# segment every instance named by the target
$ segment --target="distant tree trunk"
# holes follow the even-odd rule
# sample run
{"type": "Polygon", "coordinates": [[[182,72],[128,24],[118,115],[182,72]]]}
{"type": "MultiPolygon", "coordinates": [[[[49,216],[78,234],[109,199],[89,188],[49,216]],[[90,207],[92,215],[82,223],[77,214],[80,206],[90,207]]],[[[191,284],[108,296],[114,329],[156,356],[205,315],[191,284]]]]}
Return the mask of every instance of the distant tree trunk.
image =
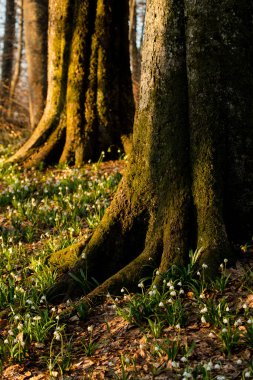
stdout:
{"type": "Polygon", "coordinates": [[[26,144],[9,160],[23,162],[25,166],[37,166],[41,162],[51,163],[57,162],[74,164],[78,166],[89,159],[96,160],[99,156],[102,150],[111,150],[107,157],[115,157],[118,148],[121,148],[123,143],[128,143],[131,134],[133,117],[133,102],[129,61],[128,36],[128,0],[113,0],[109,3],[104,0],[91,1],[50,0],[49,17],[48,93],[45,111],[39,124],[26,144]]]}
{"type": "MultiPolygon", "coordinates": [[[[243,0],[239,2],[232,0],[148,0],[145,35],[144,39],[140,99],[133,135],[133,152],[130,165],[109,208],[88,244],[83,242],[56,253],[51,258],[51,262],[60,265],[66,263],[66,259],[72,257],[72,271],[77,273],[84,266],[90,276],[96,278],[101,284],[88,295],[88,299],[96,302],[108,292],[119,292],[122,286],[132,289],[137,289],[138,280],[150,274],[156,266],[163,275],[172,264],[185,265],[189,257],[189,249],[196,250],[197,265],[208,264],[207,276],[213,276],[224,258],[234,259],[236,245],[251,238],[253,229],[253,116],[252,110],[253,88],[252,66],[253,62],[253,26],[252,21],[253,1],[243,0]],[[85,258],[77,260],[83,251],[85,258]],[[74,258],[77,262],[73,267],[74,258]]],[[[68,274],[53,290],[51,294],[69,296],[77,295],[79,290],[68,274]]]]}
{"type": "Polygon", "coordinates": [[[8,118],[11,118],[15,93],[16,88],[19,80],[21,69],[22,58],[23,48],[23,0],[19,0],[19,31],[17,41],[17,50],[15,62],[14,71],[12,77],[10,88],[9,100],[8,105],[8,118]]]}
{"type": "Polygon", "coordinates": [[[26,56],[28,67],[29,97],[30,119],[30,123],[33,130],[38,124],[43,114],[45,106],[47,90],[47,50],[48,18],[48,0],[23,0],[24,16],[25,46],[26,56]]]}
{"type": "Polygon", "coordinates": [[[4,37],[4,41],[2,61],[1,89],[1,101],[2,113],[5,113],[5,109],[6,109],[9,98],[10,87],[12,76],[14,59],[15,41],[15,0],[6,0],[5,24],[4,37]]]}
{"type": "Polygon", "coordinates": [[[129,9],[130,7],[129,26],[129,35],[130,51],[131,67],[133,87],[133,91],[135,100],[135,103],[138,104],[139,92],[139,88],[141,68],[141,59],[140,50],[137,46],[137,9],[136,0],[129,0],[130,2],[129,9]]]}

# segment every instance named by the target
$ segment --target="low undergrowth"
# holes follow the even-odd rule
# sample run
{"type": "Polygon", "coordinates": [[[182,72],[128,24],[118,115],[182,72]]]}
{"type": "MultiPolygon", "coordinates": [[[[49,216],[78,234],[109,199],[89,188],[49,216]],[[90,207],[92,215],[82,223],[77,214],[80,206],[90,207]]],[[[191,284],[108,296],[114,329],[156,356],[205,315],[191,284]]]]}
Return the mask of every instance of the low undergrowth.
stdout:
{"type": "MultiPolygon", "coordinates": [[[[190,253],[190,263],[184,268],[173,266],[165,276],[155,270],[153,278],[140,280],[138,294],[129,294],[126,288],[122,288],[122,294],[115,298],[109,295],[104,306],[88,319],[85,304],[79,303],[69,321],[62,321],[60,317],[64,307],[71,307],[71,300],[59,306],[54,306],[47,302],[46,292],[57,280],[57,271],[48,261],[50,254],[84,238],[88,238],[101,219],[113,195],[121,176],[118,171],[119,163],[88,165],[80,170],[61,167],[45,170],[23,170],[15,165],[5,167],[0,163],[0,366],[3,378],[8,378],[8,368],[17,365],[24,369],[34,368],[35,373],[44,373],[42,378],[107,379],[218,379],[242,379],[253,378],[252,352],[253,348],[253,271],[250,257],[235,270],[227,268],[227,260],[221,263],[219,275],[212,284],[206,282],[208,268],[204,263],[200,271],[195,268],[194,253],[190,253]],[[119,326],[125,331],[121,346],[119,342],[119,326]],[[134,332],[134,340],[128,335],[132,328],[134,332]],[[154,285],[160,282],[161,286],[154,285]]],[[[74,278],[81,287],[86,288],[87,274],[84,269],[78,278],[74,278]]],[[[7,151],[1,146],[2,160],[7,151]]]]}

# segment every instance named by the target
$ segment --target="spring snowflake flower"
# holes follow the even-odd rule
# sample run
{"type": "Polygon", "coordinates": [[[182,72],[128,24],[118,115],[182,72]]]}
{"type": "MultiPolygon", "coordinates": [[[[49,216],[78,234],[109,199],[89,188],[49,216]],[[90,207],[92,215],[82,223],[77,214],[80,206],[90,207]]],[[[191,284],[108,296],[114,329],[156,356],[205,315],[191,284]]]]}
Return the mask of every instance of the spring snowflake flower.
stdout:
{"type": "Polygon", "coordinates": [[[199,276],[202,274],[198,271],[197,274],[199,276]]]}
{"type": "Polygon", "coordinates": [[[204,263],[202,265],[203,270],[204,269],[208,268],[208,265],[204,263]]]}
{"type": "Polygon", "coordinates": [[[214,365],[214,369],[219,370],[221,367],[221,365],[217,363],[214,365]]]}
{"type": "Polygon", "coordinates": [[[236,362],[237,365],[241,365],[242,364],[242,360],[240,359],[239,358],[236,362]]]}
{"type": "Polygon", "coordinates": [[[41,317],[40,316],[36,316],[32,318],[34,319],[32,320],[37,321],[41,320],[41,317]]]}
{"type": "Polygon", "coordinates": [[[164,307],[164,303],[162,301],[159,303],[159,307],[164,307]]]}
{"type": "Polygon", "coordinates": [[[14,334],[12,330],[8,330],[8,335],[10,336],[14,336],[14,334]]]}
{"type": "Polygon", "coordinates": [[[229,331],[225,328],[223,328],[222,331],[222,333],[227,333],[229,331]]]}
{"type": "Polygon", "coordinates": [[[201,322],[204,323],[206,323],[206,320],[204,316],[201,317],[201,322]]]}
{"type": "Polygon", "coordinates": [[[172,296],[176,296],[176,291],[174,290],[170,292],[171,297],[172,296]]]}
{"type": "Polygon", "coordinates": [[[130,363],[130,360],[127,356],[127,358],[125,358],[125,363],[128,364],[130,363]]]}
{"type": "Polygon", "coordinates": [[[229,322],[227,318],[223,318],[223,323],[228,324],[229,322]]]}
{"type": "Polygon", "coordinates": [[[172,361],[171,364],[173,368],[179,368],[179,363],[175,361],[172,361]]]}
{"type": "Polygon", "coordinates": [[[250,378],[251,376],[251,375],[250,371],[246,371],[248,372],[245,372],[244,376],[246,377],[244,378],[250,378]]]}
{"type": "Polygon", "coordinates": [[[141,282],[137,285],[139,286],[137,287],[144,288],[144,286],[143,282],[141,282]]]}
{"type": "Polygon", "coordinates": [[[224,263],[227,263],[228,261],[228,259],[226,257],[224,260],[224,263]]]}
{"type": "Polygon", "coordinates": [[[91,333],[92,332],[94,327],[92,326],[94,325],[90,325],[90,327],[89,325],[87,329],[88,331],[89,332],[91,333]]]}
{"type": "Polygon", "coordinates": [[[247,309],[248,307],[249,306],[245,303],[242,305],[243,309],[247,309]]]}
{"type": "Polygon", "coordinates": [[[121,288],[121,293],[124,293],[125,291],[125,289],[123,288],[121,288]]]}
{"type": "Polygon", "coordinates": [[[177,329],[180,329],[180,324],[178,324],[174,327],[177,329]]]}
{"type": "Polygon", "coordinates": [[[179,294],[184,294],[184,290],[182,289],[180,289],[179,294]]]}
{"type": "Polygon", "coordinates": [[[189,372],[185,371],[183,374],[184,378],[188,379],[186,378],[192,378],[191,372],[190,374],[189,372]]]}
{"type": "Polygon", "coordinates": [[[160,273],[157,269],[156,274],[157,276],[161,274],[160,273]]]}
{"type": "Polygon", "coordinates": [[[183,363],[187,362],[188,359],[184,356],[180,359],[183,363]]]}
{"type": "Polygon", "coordinates": [[[178,286],[182,286],[182,282],[181,281],[177,283],[178,286]]]}
{"type": "Polygon", "coordinates": [[[229,310],[230,312],[230,308],[227,306],[225,310],[228,312],[229,310]]]}
{"type": "Polygon", "coordinates": [[[207,313],[208,310],[206,306],[200,310],[201,315],[202,314],[207,313]]]}
{"type": "Polygon", "coordinates": [[[61,337],[58,331],[54,331],[54,336],[57,341],[60,341],[61,339],[61,337]]]}
{"type": "Polygon", "coordinates": [[[5,339],[4,342],[4,344],[8,344],[9,343],[8,339],[5,339]]]}
{"type": "Polygon", "coordinates": [[[221,375],[219,375],[215,378],[218,380],[225,380],[226,379],[225,376],[221,375]]]}

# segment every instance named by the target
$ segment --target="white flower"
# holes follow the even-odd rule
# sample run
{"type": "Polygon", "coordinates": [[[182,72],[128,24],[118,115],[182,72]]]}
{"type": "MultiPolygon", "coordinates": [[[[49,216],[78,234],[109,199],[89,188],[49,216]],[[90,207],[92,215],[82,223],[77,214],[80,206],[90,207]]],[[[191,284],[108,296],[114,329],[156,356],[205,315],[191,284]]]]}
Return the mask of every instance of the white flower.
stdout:
{"type": "Polygon", "coordinates": [[[178,368],[179,367],[179,363],[174,361],[172,361],[171,364],[173,368],[178,368]]]}
{"type": "Polygon", "coordinates": [[[159,274],[160,276],[160,273],[158,269],[156,272],[157,277],[159,274]]]}
{"type": "Polygon", "coordinates": [[[223,328],[222,331],[222,333],[227,333],[228,330],[225,328],[223,328]]]}
{"type": "Polygon", "coordinates": [[[203,313],[207,313],[208,310],[206,306],[200,310],[200,313],[205,314],[203,313]]]}
{"type": "Polygon", "coordinates": [[[205,299],[205,294],[203,293],[201,293],[199,297],[202,299],[205,299]]]}
{"type": "Polygon", "coordinates": [[[156,289],[158,287],[155,285],[153,285],[153,289],[156,289]]]}
{"type": "Polygon", "coordinates": [[[215,336],[211,331],[208,336],[211,338],[215,337],[215,336]]]}
{"type": "Polygon", "coordinates": [[[227,318],[223,318],[223,323],[228,324],[229,322],[227,318]]]}
{"type": "Polygon", "coordinates": [[[204,263],[202,265],[203,270],[204,269],[208,268],[208,265],[204,263]]]}
{"type": "Polygon", "coordinates": [[[204,323],[206,323],[206,320],[204,316],[201,317],[201,322],[204,323]]]}
{"type": "Polygon", "coordinates": [[[93,330],[93,325],[89,325],[91,326],[88,326],[87,330],[89,331],[87,332],[92,332],[93,330]]]}
{"type": "Polygon", "coordinates": [[[52,371],[51,374],[53,377],[57,377],[58,376],[58,372],[56,371],[52,371]]]}
{"type": "Polygon", "coordinates": [[[241,365],[242,364],[242,360],[240,359],[239,358],[236,362],[237,365],[241,365]]]}
{"type": "Polygon", "coordinates": [[[173,302],[173,300],[171,298],[167,300],[167,304],[168,303],[172,304],[173,302]]]}
{"type": "Polygon", "coordinates": [[[159,303],[159,307],[164,307],[164,303],[162,301],[159,303]]]}
{"type": "Polygon", "coordinates": [[[172,284],[169,288],[170,290],[174,290],[174,286],[172,284]]]}
{"type": "Polygon", "coordinates": [[[55,312],[56,310],[56,308],[54,306],[52,309],[51,307],[51,312],[55,312]]]}
{"type": "Polygon", "coordinates": [[[226,257],[224,260],[224,263],[227,263],[228,261],[228,259],[226,257]]]}
{"type": "Polygon", "coordinates": [[[181,280],[180,282],[178,282],[177,286],[178,284],[178,286],[182,286],[181,280]]]}
{"type": "Polygon", "coordinates": [[[130,363],[130,359],[129,358],[125,358],[125,363],[128,364],[130,363]]]}
{"type": "Polygon", "coordinates": [[[8,339],[5,339],[4,342],[6,344],[10,343],[9,342],[8,339]]]}
{"type": "Polygon", "coordinates": [[[173,285],[171,281],[170,280],[167,284],[168,287],[171,287],[173,285]]]}
{"type": "Polygon", "coordinates": [[[246,377],[244,378],[250,378],[251,374],[250,371],[246,371],[248,372],[245,372],[244,376],[246,377]]]}
{"type": "Polygon", "coordinates": [[[121,288],[121,293],[124,293],[125,291],[125,289],[123,288],[121,288]]]}
{"type": "Polygon", "coordinates": [[[137,287],[144,288],[144,286],[143,282],[141,282],[137,285],[139,286],[137,287]]]}
{"type": "Polygon", "coordinates": [[[199,271],[198,270],[197,274],[199,277],[201,275],[199,271]]]}
{"type": "Polygon", "coordinates": [[[109,361],[111,362],[108,362],[108,366],[111,366],[109,367],[113,366],[113,362],[109,361]]]}
{"type": "Polygon", "coordinates": [[[180,324],[178,324],[174,327],[177,329],[180,329],[180,324]]]}
{"type": "Polygon", "coordinates": [[[33,303],[32,300],[28,299],[26,301],[27,304],[31,305],[33,303]]]}
{"type": "Polygon", "coordinates": [[[228,312],[230,310],[228,306],[227,306],[225,310],[228,312]]]}
{"type": "Polygon", "coordinates": [[[186,363],[188,359],[184,356],[180,359],[184,364],[185,361],[186,363]]]}
{"type": "Polygon", "coordinates": [[[161,348],[157,345],[154,347],[155,351],[159,351],[160,349],[161,348]]]}
{"type": "Polygon", "coordinates": [[[226,379],[225,376],[221,375],[219,375],[215,378],[218,380],[225,380],[226,379]]]}
{"type": "Polygon", "coordinates": [[[57,341],[60,341],[61,339],[61,337],[58,331],[54,331],[54,336],[57,341]]]}
{"type": "Polygon", "coordinates": [[[41,320],[41,317],[40,316],[36,316],[32,318],[34,319],[33,320],[37,321],[41,320]]]}
{"type": "Polygon", "coordinates": [[[222,264],[224,263],[220,264],[220,268],[223,269],[224,265],[222,264]]]}
{"type": "Polygon", "coordinates": [[[17,327],[19,331],[20,330],[21,331],[23,327],[23,324],[21,323],[19,323],[17,327]]]}
{"type": "Polygon", "coordinates": [[[252,324],[253,323],[253,319],[248,319],[247,323],[250,324],[252,324]]]}
{"type": "Polygon", "coordinates": [[[182,289],[180,289],[179,294],[184,294],[184,290],[182,289]]]}
{"type": "Polygon", "coordinates": [[[214,369],[215,369],[219,370],[221,367],[221,365],[217,363],[214,365],[214,369]]]}
{"type": "Polygon", "coordinates": [[[245,302],[242,307],[245,309],[249,308],[248,307],[248,306],[245,302]]]}
{"type": "Polygon", "coordinates": [[[8,330],[8,335],[13,336],[14,334],[12,330],[8,330]]]}
{"type": "Polygon", "coordinates": [[[238,326],[242,324],[242,320],[240,318],[234,322],[234,326],[238,326]]]}
{"type": "Polygon", "coordinates": [[[19,320],[21,318],[17,315],[15,315],[14,318],[15,320],[19,320]]]}
{"type": "Polygon", "coordinates": [[[187,380],[187,378],[191,378],[192,377],[191,373],[190,373],[186,371],[183,373],[183,375],[187,380]]]}
{"type": "Polygon", "coordinates": [[[176,296],[176,291],[174,290],[170,292],[171,297],[172,296],[176,296]]]}

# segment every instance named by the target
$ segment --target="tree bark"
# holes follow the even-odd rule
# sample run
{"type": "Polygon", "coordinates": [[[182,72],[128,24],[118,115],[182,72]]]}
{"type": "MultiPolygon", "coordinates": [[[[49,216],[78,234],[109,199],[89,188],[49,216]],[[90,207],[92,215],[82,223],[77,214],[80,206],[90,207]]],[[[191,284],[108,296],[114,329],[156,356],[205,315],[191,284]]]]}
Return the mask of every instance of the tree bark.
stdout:
{"type": "Polygon", "coordinates": [[[128,0],[114,0],[109,3],[104,0],[93,2],[88,1],[50,0],[49,19],[49,29],[48,92],[45,110],[38,126],[30,138],[25,144],[9,161],[23,162],[25,166],[38,166],[40,162],[51,163],[56,162],[73,164],[80,166],[84,161],[98,159],[102,150],[109,151],[108,158],[116,157],[118,147],[122,148],[123,143],[130,141],[133,117],[133,102],[129,61],[128,38],[128,0]]]}
{"type": "Polygon", "coordinates": [[[23,51],[23,0],[20,0],[18,4],[19,8],[18,23],[18,29],[17,46],[17,50],[14,69],[10,86],[10,90],[8,106],[8,119],[10,119],[12,114],[14,98],[16,89],[20,76],[23,51]]]}
{"type": "MultiPolygon", "coordinates": [[[[52,254],[51,263],[65,263],[64,258],[75,255],[75,264],[67,265],[70,271],[78,272],[82,266],[87,266],[88,274],[102,283],[87,296],[88,301],[98,302],[108,291],[118,293],[123,286],[133,290],[141,278],[146,275],[151,263],[164,274],[173,263],[186,265],[190,248],[197,251],[197,264],[207,263],[209,276],[213,276],[224,258],[233,259],[236,245],[252,237],[253,203],[253,116],[252,112],[253,82],[252,70],[253,48],[251,43],[253,35],[253,1],[241,0],[240,5],[234,0],[213,1],[209,0],[196,1],[150,0],[147,5],[146,24],[143,53],[140,99],[133,135],[133,149],[129,168],[121,183],[109,209],[88,244],[82,242],[71,248],[52,254]],[[78,259],[83,251],[86,259],[78,259]]],[[[77,296],[78,288],[66,274],[52,291],[51,295],[77,296]]]]}
{"type": "Polygon", "coordinates": [[[4,39],[2,62],[1,88],[1,103],[2,113],[4,114],[8,105],[9,95],[12,76],[13,66],[14,61],[15,37],[15,0],[6,0],[5,22],[4,39]]]}
{"type": "Polygon", "coordinates": [[[139,89],[141,69],[141,59],[140,48],[137,47],[137,7],[136,0],[129,0],[129,7],[130,11],[129,20],[129,36],[130,52],[131,68],[133,87],[133,92],[135,100],[135,104],[137,105],[138,104],[139,94],[139,89]]]}
{"type": "Polygon", "coordinates": [[[24,0],[23,4],[24,14],[25,49],[26,53],[26,58],[28,66],[29,97],[30,119],[31,128],[34,129],[38,124],[42,116],[45,106],[47,90],[47,53],[48,49],[47,45],[48,39],[47,40],[48,28],[48,0],[24,0]]]}

